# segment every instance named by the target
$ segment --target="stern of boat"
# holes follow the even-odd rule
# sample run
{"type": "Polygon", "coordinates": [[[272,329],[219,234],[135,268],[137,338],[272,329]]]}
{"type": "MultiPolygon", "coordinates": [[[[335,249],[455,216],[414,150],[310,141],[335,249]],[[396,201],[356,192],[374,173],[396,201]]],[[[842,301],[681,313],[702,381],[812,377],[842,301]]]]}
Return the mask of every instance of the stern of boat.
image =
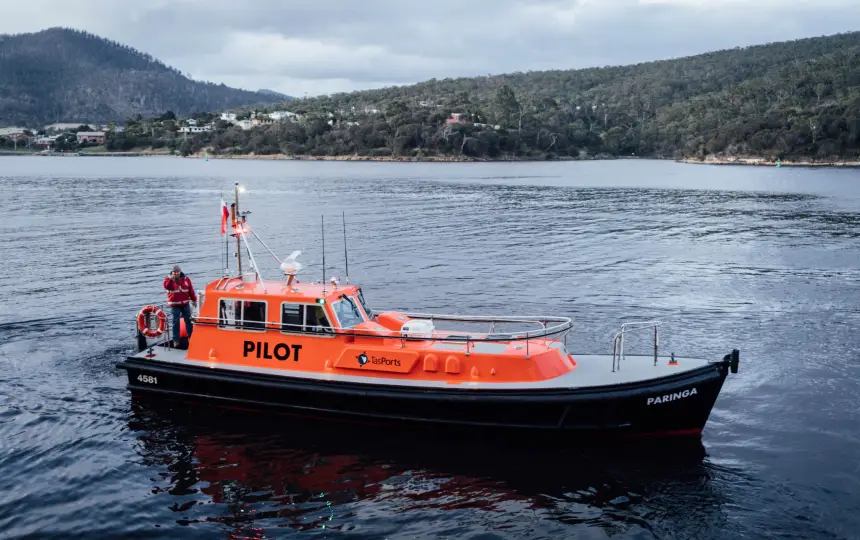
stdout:
{"type": "MultiPolygon", "coordinates": [[[[173,320],[172,309],[165,303],[152,303],[144,306],[136,313],[133,329],[136,353],[158,346],[186,350],[189,342],[186,333],[184,320],[180,320],[180,336],[172,336],[173,320]]],[[[196,323],[200,308],[204,300],[204,291],[199,291],[197,308],[193,309],[191,316],[192,324],[196,323]]]]}

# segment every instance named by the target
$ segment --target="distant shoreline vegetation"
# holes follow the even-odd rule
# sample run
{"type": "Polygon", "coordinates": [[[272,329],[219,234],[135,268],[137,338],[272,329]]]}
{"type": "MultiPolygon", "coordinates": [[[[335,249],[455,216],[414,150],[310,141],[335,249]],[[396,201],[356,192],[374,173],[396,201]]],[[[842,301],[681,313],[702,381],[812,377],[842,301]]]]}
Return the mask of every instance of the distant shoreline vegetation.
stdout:
{"type": "Polygon", "coordinates": [[[256,155],[252,154],[211,154],[204,152],[184,156],[168,150],[154,151],[150,149],[141,149],[136,151],[97,151],[41,152],[0,150],[0,156],[44,156],[85,157],[170,157],[190,159],[213,159],[279,161],[327,161],[413,163],[518,163],[557,161],[564,162],[638,160],[671,161],[684,164],[723,165],[724,166],[746,166],[830,168],[860,168],[860,161],[816,161],[778,160],[774,161],[762,158],[740,158],[736,159],[708,158],[703,160],[629,156],[595,156],[587,158],[557,157],[552,159],[516,158],[471,158],[459,156],[437,156],[413,157],[393,156],[381,157],[350,155],[336,156],[291,156],[283,154],[256,155]]]}
{"type": "Polygon", "coordinates": [[[337,156],[290,156],[282,154],[265,155],[243,154],[230,154],[224,155],[210,154],[203,152],[182,157],[201,159],[230,159],[312,161],[389,162],[408,163],[418,162],[423,163],[491,163],[553,161],[602,161],[635,160],[674,161],[679,163],[692,164],[750,166],[819,167],[860,167],[860,161],[801,161],[793,160],[783,161],[779,160],[773,161],[762,158],[751,158],[725,159],[707,158],[703,160],[693,159],[678,159],[654,157],[622,156],[595,156],[587,158],[571,157],[557,157],[553,159],[515,158],[468,158],[460,156],[404,157],[393,156],[385,157],[378,157],[351,155],[337,156]]]}
{"type": "MultiPolygon", "coordinates": [[[[212,157],[280,155],[306,159],[405,161],[534,161],[634,157],[722,164],[844,164],[860,162],[860,31],[845,34],[715,52],[693,57],[628,66],[520,73],[483,77],[433,80],[413,85],[292,100],[213,113],[193,113],[182,119],[171,111],[146,119],[139,114],[126,119],[123,127],[104,125],[103,151],[164,151],[185,156],[207,153],[212,157]]],[[[66,136],[56,150],[81,150],[73,136],[66,136]]],[[[11,141],[0,139],[0,148],[11,149],[11,141]]]]}

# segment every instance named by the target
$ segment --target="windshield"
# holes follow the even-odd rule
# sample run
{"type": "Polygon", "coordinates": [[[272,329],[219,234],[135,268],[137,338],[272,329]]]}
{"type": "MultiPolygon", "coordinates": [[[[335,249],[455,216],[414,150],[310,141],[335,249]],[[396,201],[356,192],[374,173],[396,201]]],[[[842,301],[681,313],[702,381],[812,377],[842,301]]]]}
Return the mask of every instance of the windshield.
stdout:
{"type": "Polygon", "coordinates": [[[364,321],[361,312],[350,297],[343,297],[343,299],[333,303],[332,306],[334,310],[341,327],[342,328],[350,328],[364,321]]]}
{"type": "Polygon", "coordinates": [[[368,318],[373,318],[373,314],[367,305],[364,298],[360,288],[357,294],[357,298],[365,312],[368,318]]]}

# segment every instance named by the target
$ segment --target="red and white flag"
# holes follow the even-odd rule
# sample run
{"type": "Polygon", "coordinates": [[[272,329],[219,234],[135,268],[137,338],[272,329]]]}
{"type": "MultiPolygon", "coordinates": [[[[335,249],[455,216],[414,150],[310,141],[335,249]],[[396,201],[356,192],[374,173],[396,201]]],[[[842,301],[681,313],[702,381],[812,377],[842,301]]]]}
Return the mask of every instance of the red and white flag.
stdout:
{"type": "Polygon", "coordinates": [[[221,218],[222,216],[221,223],[221,234],[225,234],[227,229],[227,220],[229,216],[229,211],[227,206],[222,197],[221,199],[221,218]]]}

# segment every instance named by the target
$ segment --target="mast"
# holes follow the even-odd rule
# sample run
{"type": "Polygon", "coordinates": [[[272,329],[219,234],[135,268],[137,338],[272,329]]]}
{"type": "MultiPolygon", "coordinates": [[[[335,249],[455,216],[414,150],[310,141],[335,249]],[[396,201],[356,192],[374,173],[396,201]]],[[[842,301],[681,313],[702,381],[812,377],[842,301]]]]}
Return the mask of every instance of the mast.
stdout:
{"type": "Polygon", "coordinates": [[[346,277],[346,281],[348,285],[349,283],[348,260],[347,245],[346,233],[345,220],[345,211],[343,211],[343,225],[344,245],[345,267],[346,277]]]}
{"type": "MultiPolygon", "coordinates": [[[[223,261],[224,265],[222,269],[225,275],[229,275],[229,235],[226,234],[226,227],[223,235],[224,239],[224,257],[223,261]]],[[[225,205],[223,197],[223,189],[220,195],[220,200],[223,205],[225,205]]],[[[223,206],[221,210],[223,213],[223,206]]]]}
{"type": "Polygon", "coordinates": [[[241,235],[241,222],[237,219],[240,214],[239,207],[239,184],[237,181],[234,188],[235,206],[234,224],[240,226],[236,231],[236,248],[238,267],[238,273],[241,278],[242,275],[241,243],[240,233],[241,235]]]}
{"type": "Polygon", "coordinates": [[[325,265],[325,258],[324,235],[324,217],[325,216],[321,215],[321,228],[322,250],[322,266],[323,278],[322,280],[323,294],[325,294],[326,277],[325,270],[326,270],[325,265]]]}

